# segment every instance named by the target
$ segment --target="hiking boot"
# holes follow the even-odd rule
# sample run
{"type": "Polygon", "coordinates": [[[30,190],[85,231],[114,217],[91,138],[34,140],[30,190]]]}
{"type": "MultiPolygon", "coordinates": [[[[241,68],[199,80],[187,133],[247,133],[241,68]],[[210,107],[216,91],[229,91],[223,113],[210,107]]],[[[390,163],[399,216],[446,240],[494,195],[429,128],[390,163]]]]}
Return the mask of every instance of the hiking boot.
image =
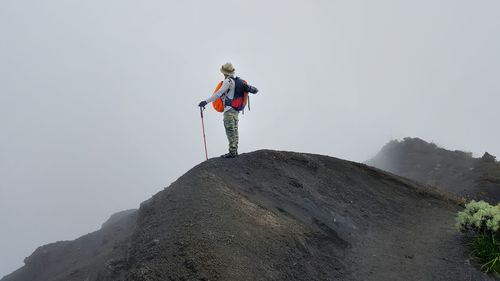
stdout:
{"type": "Polygon", "coordinates": [[[223,158],[235,158],[238,154],[237,152],[233,153],[234,152],[230,152],[228,153],[220,156],[223,158]]]}

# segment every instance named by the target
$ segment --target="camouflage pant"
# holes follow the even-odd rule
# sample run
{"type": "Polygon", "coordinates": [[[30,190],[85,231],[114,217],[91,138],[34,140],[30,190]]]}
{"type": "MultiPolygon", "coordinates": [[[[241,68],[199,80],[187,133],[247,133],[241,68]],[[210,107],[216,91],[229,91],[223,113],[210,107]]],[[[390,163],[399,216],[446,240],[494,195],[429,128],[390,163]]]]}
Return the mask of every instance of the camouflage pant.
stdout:
{"type": "Polygon", "coordinates": [[[223,120],[225,129],[229,144],[229,152],[234,154],[237,153],[238,147],[238,139],[239,141],[238,132],[238,118],[239,112],[234,110],[229,110],[225,112],[224,111],[224,116],[223,120]]]}

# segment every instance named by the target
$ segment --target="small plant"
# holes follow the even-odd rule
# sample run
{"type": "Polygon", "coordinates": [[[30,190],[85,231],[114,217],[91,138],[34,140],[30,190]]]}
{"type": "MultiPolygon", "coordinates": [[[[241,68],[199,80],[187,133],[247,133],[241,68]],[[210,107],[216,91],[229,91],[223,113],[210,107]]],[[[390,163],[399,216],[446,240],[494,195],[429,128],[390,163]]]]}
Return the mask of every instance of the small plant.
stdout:
{"type": "Polygon", "coordinates": [[[479,236],[474,237],[471,245],[473,250],[472,252],[475,256],[479,258],[480,262],[482,265],[482,270],[489,273],[492,272],[496,274],[500,274],[500,241],[497,241],[494,237],[481,235],[477,235],[479,236]]]}
{"type": "Polygon", "coordinates": [[[474,236],[471,243],[472,251],[473,254],[478,257],[482,265],[482,269],[486,272],[492,272],[496,274],[500,274],[500,205],[493,206],[486,202],[482,201],[472,201],[466,205],[464,211],[458,213],[457,220],[457,226],[463,233],[472,233],[474,236]]]}
{"type": "Polygon", "coordinates": [[[458,213],[457,221],[457,225],[462,232],[472,231],[477,234],[491,235],[495,234],[499,234],[500,224],[500,206],[492,206],[488,203],[483,201],[475,202],[477,201],[472,201],[466,205],[464,211],[458,213]]]}

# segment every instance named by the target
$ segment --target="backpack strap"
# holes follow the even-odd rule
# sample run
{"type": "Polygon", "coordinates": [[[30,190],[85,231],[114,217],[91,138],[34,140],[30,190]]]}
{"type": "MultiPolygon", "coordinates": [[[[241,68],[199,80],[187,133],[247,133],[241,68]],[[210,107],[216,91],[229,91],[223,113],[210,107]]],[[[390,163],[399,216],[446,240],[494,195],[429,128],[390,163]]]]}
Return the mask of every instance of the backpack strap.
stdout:
{"type": "Polygon", "coordinates": [[[228,79],[229,81],[233,81],[231,82],[235,84],[231,84],[228,90],[225,94],[226,95],[224,101],[225,99],[225,104],[231,106],[232,100],[234,99],[234,95],[236,92],[236,86],[237,82],[235,77],[231,76],[229,76],[228,79]],[[227,95],[231,89],[231,85],[233,85],[234,89],[233,99],[230,99],[227,95]]]}
{"type": "MultiPolygon", "coordinates": [[[[224,106],[232,104],[231,103],[231,99],[229,99],[227,95],[230,91],[231,89],[231,80],[233,80],[232,77],[229,77],[229,79],[225,79],[229,81],[230,85],[230,86],[229,86],[227,91],[221,95],[221,99],[223,100],[224,106]]],[[[233,82],[234,84],[234,81],[233,82]]]]}

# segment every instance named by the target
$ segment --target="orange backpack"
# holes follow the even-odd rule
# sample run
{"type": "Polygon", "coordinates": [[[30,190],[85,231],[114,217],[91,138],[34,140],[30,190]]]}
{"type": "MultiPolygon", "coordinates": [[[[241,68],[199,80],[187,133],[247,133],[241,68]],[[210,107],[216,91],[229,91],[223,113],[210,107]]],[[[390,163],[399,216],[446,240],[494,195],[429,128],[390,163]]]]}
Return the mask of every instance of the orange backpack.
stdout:
{"type": "MultiPolygon", "coordinates": [[[[223,112],[224,110],[224,104],[222,99],[221,98],[217,98],[212,104],[213,108],[218,112],[223,112]]],[[[222,87],[223,81],[220,81],[216,87],[214,91],[214,93],[216,92],[222,87]]]]}

